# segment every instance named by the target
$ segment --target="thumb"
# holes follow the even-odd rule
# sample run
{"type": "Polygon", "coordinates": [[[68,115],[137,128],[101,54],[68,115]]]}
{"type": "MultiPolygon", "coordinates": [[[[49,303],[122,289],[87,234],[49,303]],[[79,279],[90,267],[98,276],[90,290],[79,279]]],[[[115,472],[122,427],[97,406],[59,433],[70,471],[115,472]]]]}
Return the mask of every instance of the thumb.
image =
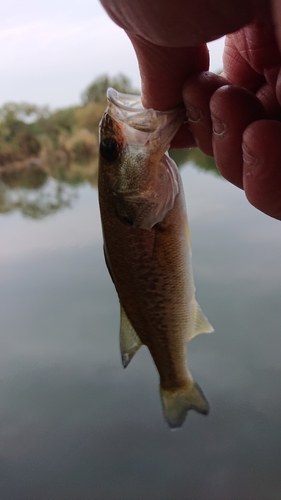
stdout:
{"type": "Polygon", "coordinates": [[[209,54],[206,44],[196,47],[165,47],[157,45],[131,33],[127,33],[134,47],[139,65],[142,87],[142,99],[144,107],[151,107],[158,110],[166,110],[174,108],[182,104],[182,90],[184,83],[188,76],[194,73],[207,70],[209,65],[209,54]]]}
{"type": "Polygon", "coordinates": [[[273,19],[273,24],[275,28],[275,33],[279,47],[279,51],[281,52],[281,5],[280,0],[271,0],[272,15],[273,19]]]}

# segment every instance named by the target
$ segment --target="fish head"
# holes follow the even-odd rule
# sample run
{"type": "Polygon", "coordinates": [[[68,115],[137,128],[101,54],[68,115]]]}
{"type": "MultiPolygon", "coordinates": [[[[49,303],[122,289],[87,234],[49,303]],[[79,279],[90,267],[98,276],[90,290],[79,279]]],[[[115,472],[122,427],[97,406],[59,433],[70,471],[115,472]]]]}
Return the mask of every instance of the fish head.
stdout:
{"type": "Polygon", "coordinates": [[[100,126],[100,168],[106,177],[107,182],[115,196],[125,199],[131,194],[139,192],[142,190],[150,168],[150,157],[148,149],[142,144],[141,137],[142,133],[129,127],[114,119],[111,115],[109,111],[105,111],[100,126]]]}
{"type": "Polygon", "coordinates": [[[178,191],[176,167],[166,153],[167,148],[172,138],[182,123],[182,111],[172,114],[142,108],[139,96],[128,96],[109,89],[108,94],[108,106],[102,118],[100,125],[99,188],[105,187],[116,214],[119,219],[131,225],[145,229],[149,229],[163,218],[168,209],[171,209],[176,195],[178,191]]]}

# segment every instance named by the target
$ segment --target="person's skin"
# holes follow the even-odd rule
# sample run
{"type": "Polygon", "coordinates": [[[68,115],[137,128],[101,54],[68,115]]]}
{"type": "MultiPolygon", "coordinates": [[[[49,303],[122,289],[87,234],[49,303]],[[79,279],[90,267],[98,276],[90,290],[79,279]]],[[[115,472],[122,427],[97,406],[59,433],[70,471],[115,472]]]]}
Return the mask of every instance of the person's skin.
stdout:
{"type": "Polygon", "coordinates": [[[218,167],[223,176],[238,187],[243,188],[250,203],[267,214],[281,220],[281,59],[278,44],[281,49],[281,0],[201,0],[101,0],[110,17],[126,31],[135,49],[139,64],[142,83],[142,98],[144,106],[156,109],[167,110],[184,103],[187,110],[188,121],[174,138],[173,147],[190,147],[196,144],[207,154],[213,156],[218,167]],[[224,73],[220,76],[208,73],[209,61],[206,42],[227,34],[224,55],[224,73]]]}

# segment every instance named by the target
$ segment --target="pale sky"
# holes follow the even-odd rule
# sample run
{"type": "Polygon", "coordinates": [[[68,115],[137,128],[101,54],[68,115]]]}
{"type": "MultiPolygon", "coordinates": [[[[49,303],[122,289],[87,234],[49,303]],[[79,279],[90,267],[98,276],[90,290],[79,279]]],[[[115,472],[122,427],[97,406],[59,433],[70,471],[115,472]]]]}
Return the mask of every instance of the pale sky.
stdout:
{"type": "MultiPolygon", "coordinates": [[[[48,104],[52,109],[80,103],[81,92],[99,75],[106,73],[112,76],[120,72],[129,76],[136,87],[140,88],[139,72],[135,55],[130,43],[123,31],[110,20],[97,0],[0,0],[0,56],[1,80],[0,87],[0,106],[7,101],[19,102],[24,101],[41,105],[48,104]]],[[[223,41],[219,40],[210,44],[211,54],[211,68],[215,71],[222,68],[221,58],[223,41]]]]}

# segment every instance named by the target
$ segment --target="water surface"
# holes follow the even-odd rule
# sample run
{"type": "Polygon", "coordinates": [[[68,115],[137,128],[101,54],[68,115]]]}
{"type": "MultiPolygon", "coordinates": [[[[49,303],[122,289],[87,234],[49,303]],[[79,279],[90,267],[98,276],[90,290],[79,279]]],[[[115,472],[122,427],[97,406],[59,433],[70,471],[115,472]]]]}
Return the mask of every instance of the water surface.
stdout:
{"type": "Polygon", "coordinates": [[[194,377],[202,387],[211,404],[211,413],[207,418],[191,412],[179,432],[170,432],[163,419],[158,391],[158,377],[148,351],[143,347],[126,370],[121,367],[118,336],[119,320],[118,300],[104,263],[96,189],[88,183],[72,186],[47,178],[39,189],[4,189],[6,198],[14,201],[0,217],[1,242],[0,249],[0,343],[0,407],[1,413],[0,444],[0,500],[186,500],[249,500],[280,499],[281,484],[280,467],[281,441],[281,315],[280,298],[281,276],[281,223],[261,214],[247,203],[242,192],[217,176],[197,170],[189,163],[181,170],[186,193],[192,240],[194,273],[198,300],[216,330],[214,334],[197,336],[189,345],[189,362],[194,377]],[[35,201],[35,219],[30,211],[30,200],[35,201]],[[63,202],[58,202],[58,189],[63,191],[63,202]],[[19,194],[28,208],[24,212],[19,194]]]}

